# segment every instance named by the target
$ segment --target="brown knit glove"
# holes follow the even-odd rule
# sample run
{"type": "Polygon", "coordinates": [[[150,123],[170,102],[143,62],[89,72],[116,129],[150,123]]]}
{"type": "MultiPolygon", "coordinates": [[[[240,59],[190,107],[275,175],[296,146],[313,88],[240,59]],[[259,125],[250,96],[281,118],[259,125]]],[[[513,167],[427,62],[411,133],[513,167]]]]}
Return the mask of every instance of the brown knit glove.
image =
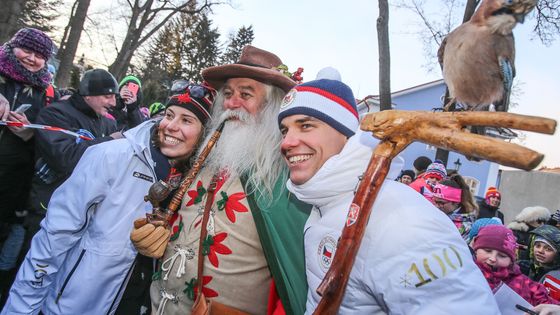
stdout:
{"type": "Polygon", "coordinates": [[[164,253],[171,234],[171,231],[163,226],[157,226],[151,223],[147,223],[147,219],[143,218],[135,221],[133,230],[131,233],[130,238],[137,251],[142,255],[154,258],[161,258],[164,253]]]}

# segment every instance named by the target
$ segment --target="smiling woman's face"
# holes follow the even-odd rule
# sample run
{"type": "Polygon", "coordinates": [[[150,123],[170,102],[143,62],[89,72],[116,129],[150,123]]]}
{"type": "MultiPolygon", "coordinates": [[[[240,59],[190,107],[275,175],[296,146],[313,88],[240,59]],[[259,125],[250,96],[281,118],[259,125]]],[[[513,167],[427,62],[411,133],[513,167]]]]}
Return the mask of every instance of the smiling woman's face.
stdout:
{"type": "Polygon", "coordinates": [[[182,107],[176,106],[171,106],[166,109],[165,115],[159,125],[159,131],[160,151],[169,158],[178,158],[187,157],[192,154],[195,148],[202,131],[203,126],[199,119],[190,111],[182,107]]]}
{"type": "Polygon", "coordinates": [[[24,67],[28,70],[32,72],[37,72],[42,69],[45,65],[46,61],[43,56],[32,51],[24,48],[19,48],[15,47],[17,48],[13,48],[13,52],[16,58],[20,63],[24,67]]]}

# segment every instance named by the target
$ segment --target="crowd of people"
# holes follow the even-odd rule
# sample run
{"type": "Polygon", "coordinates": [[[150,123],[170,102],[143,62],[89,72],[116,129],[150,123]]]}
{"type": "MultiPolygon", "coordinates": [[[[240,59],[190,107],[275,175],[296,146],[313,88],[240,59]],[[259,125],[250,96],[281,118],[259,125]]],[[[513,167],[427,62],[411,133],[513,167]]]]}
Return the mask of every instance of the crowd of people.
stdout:
{"type": "MultiPolygon", "coordinates": [[[[212,308],[213,314],[312,314],[324,301],[316,291],[332,264],[344,226],[352,225],[361,209],[351,202],[378,140],[360,130],[355,96],[336,70],[325,67],[314,80],[298,83],[278,70],[286,67],[276,54],[249,45],[244,48],[237,63],[212,67],[202,70],[203,83],[178,80],[171,88],[167,99],[147,106],[142,103],[142,81],[132,74],[118,81],[103,68],[85,71],[76,91],[59,90],[52,85],[53,71],[48,63],[54,45],[49,37],[39,30],[24,27],[0,48],[0,119],[21,124],[0,126],[0,270],[2,314],[208,314],[212,308]],[[160,199],[143,198],[156,187],[166,187],[160,199]],[[27,129],[30,123],[61,128],[27,129]],[[177,212],[165,212],[176,203],[180,197],[177,212]],[[167,215],[150,216],[154,209],[167,215]],[[204,162],[197,158],[207,153],[204,162]]],[[[492,294],[507,285],[538,314],[560,314],[560,217],[541,206],[527,207],[506,228],[499,190],[491,186],[478,204],[460,173],[447,171],[442,161],[420,157],[413,162],[414,170],[402,170],[402,159],[394,159],[374,205],[339,308],[339,314],[500,314],[503,303],[492,294]]]]}
{"type": "Polygon", "coordinates": [[[437,160],[433,162],[427,157],[421,156],[414,161],[414,170],[403,170],[397,180],[411,187],[428,199],[452,221],[470,247],[477,265],[494,291],[501,283],[506,283],[532,305],[547,304],[557,304],[560,297],[560,256],[557,252],[560,248],[560,209],[553,216],[547,208],[540,206],[525,207],[506,228],[504,224],[504,216],[500,209],[502,195],[496,187],[491,187],[486,191],[484,199],[476,203],[467,184],[456,171],[447,171],[441,161],[437,160]]]}

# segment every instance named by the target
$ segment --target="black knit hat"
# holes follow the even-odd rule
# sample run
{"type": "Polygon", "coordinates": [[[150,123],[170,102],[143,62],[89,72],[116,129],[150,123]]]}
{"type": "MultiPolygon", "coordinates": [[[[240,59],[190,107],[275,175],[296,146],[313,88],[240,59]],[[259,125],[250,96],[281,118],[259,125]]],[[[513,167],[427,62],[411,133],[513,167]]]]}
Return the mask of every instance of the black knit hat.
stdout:
{"type": "Polygon", "coordinates": [[[407,170],[403,170],[401,173],[400,178],[405,175],[409,176],[412,180],[414,180],[416,175],[415,175],[414,171],[413,171],[409,169],[407,170]]]}
{"type": "Polygon", "coordinates": [[[9,44],[13,47],[22,48],[30,50],[42,56],[46,61],[51,57],[53,48],[53,42],[46,34],[39,30],[34,28],[22,28],[10,39],[9,44]]]}
{"type": "Polygon", "coordinates": [[[86,96],[108,95],[113,94],[117,94],[119,89],[117,82],[112,74],[105,70],[101,69],[93,69],[85,72],[81,81],[80,82],[78,91],[79,95],[86,96]]]}
{"type": "Polygon", "coordinates": [[[182,107],[194,113],[201,122],[204,125],[210,117],[211,108],[217,91],[205,84],[199,85],[190,83],[183,88],[180,94],[172,95],[166,104],[166,108],[173,106],[177,106],[182,107]]]}

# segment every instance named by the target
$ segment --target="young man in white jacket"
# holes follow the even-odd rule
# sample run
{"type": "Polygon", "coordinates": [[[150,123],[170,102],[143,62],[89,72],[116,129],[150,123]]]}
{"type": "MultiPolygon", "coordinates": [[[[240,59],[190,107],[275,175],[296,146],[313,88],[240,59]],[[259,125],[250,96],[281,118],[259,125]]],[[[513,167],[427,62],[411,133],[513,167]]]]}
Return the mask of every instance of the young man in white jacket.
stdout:
{"type": "MultiPolygon", "coordinates": [[[[467,246],[449,219],[424,198],[409,187],[392,180],[385,180],[376,201],[339,310],[339,314],[500,314],[487,282],[474,263],[467,246]]],[[[291,172],[287,187],[299,199],[314,206],[305,228],[305,251],[307,280],[309,285],[306,313],[311,315],[321,299],[316,290],[332,263],[339,237],[348,215],[348,210],[360,177],[365,170],[376,142],[370,135],[358,131],[359,118],[354,97],[350,88],[338,80],[318,79],[295,87],[284,99],[278,120],[283,137],[281,150],[291,172]]],[[[400,170],[393,165],[388,177],[395,177],[400,170]]]]}
{"type": "MultiPolygon", "coordinates": [[[[152,211],[151,205],[143,200],[152,184],[158,180],[180,179],[180,175],[188,165],[188,158],[195,152],[203,131],[204,123],[209,119],[214,90],[192,85],[182,94],[173,96],[168,102],[164,118],[160,122],[148,121],[126,132],[123,139],[106,142],[88,148],[71,175],[54,193],[39,232],[35,236],[9,294],[8,300],[1,314],[37,314],[40,310],[44,315],[95,314],[112,314],[116,312],[134,267],[135,259],[138,253],[129,238],[134,220],[152,211]]],[[[132,312],[118,310],[126,315],[132,312]]],[[[166,207],[165,201],[159,206],[166,207]]]]}

